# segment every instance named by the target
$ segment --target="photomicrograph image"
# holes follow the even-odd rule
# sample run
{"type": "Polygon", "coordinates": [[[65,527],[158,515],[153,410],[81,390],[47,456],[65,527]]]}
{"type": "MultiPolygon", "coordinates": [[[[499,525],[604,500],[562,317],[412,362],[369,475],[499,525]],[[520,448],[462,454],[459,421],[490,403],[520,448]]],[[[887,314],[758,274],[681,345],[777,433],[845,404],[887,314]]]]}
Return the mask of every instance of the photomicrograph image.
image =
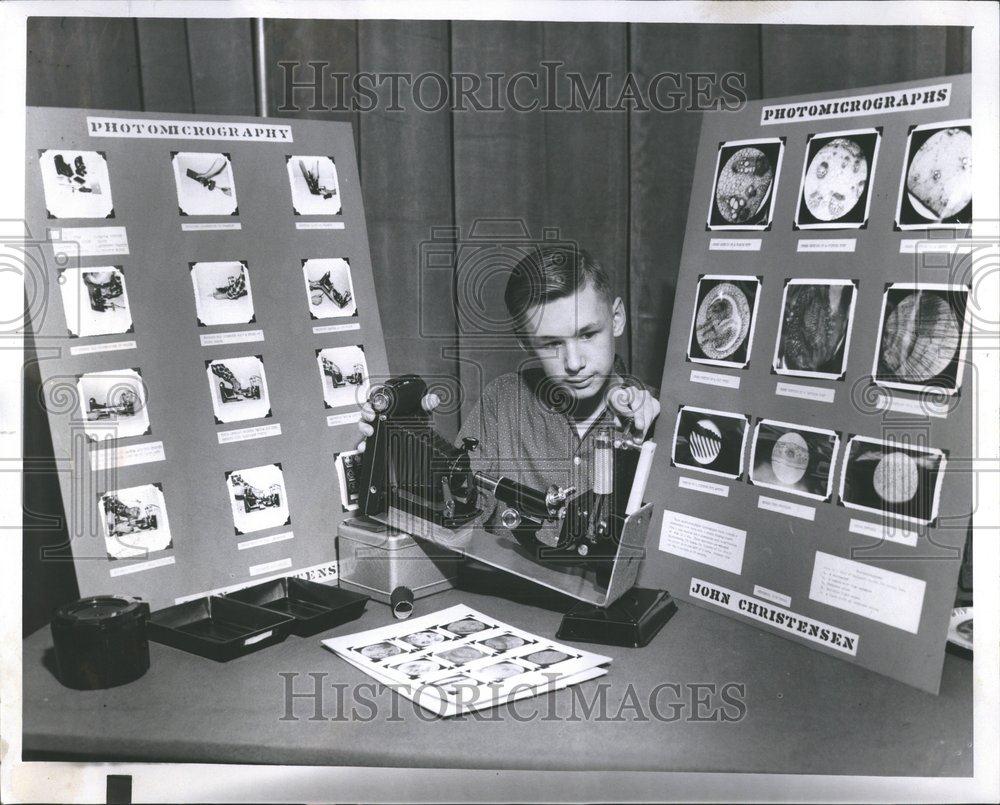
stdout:
{"type": "Polygon", "coordinates": [[[526,673],[526,669],[515,663],[507,661],[503,661],[495,664],[482,667],[476,671],[477,675],[487,682],[498,682],[521,674],[526,673]]]}
{"type": "Polygon", "coordinates": [[[868,219],[871,197],[870,190],[875,170],[881,135],[877,128],[817,135],[810,138],[805,159],[795,224],[802,229],[860,228],[868,219]]]}
{"type": "Polygon", "coordinates": [[[114,218],[114,210],[106,156],[103,152],[50,149],[39,152],[39,161],[48,216],[57,219],[80,218],[114,218]]]}
{"type": "Polygon", "coordinates": [[[833,379],[841,379],[846,369],[856,296],[855,284],[849,280],[817,280],[791,279],[785,285],[781,319],[781,326],[776,344],[773,367],[777,374],[833,379]]]}
{"type": "Polygon", "coordinates": [[[973,184],[971,121],[944,122],[913,127],[909,135],[897,209],[896,224],[901,229],[918,229],[971,224],[973,184]]]}
{"type": "Polygon", "coordinates": [[[442,670],[443,666],[433,661],[425,659],[419,659],[403,663],[394,667],[396,670],[413,678],[419,677],[427,674],[442,670]]]}
{"type": "Polygon", "coordinates": [[[172,548],[172,539],[162,490],[159,484],[147,484],[129,488],[109,491],[100,496],[100,503],[106,547],[109,558],[116,559],[143,557],[148,554],[172,548]]]}
{"type": "Polygon", "coordinates": [[[966,323],[969,289],[960,285],[895,283],[887,287],[883,299],[881,322],[873,369],[874,382],[882,386],[917,392],[927,389],[953,395],[959,390],[964,370],[966,323]]]}
{"type": "Polygon", "coordinates": [[[355,650],[365,657],[376,662],[402,653],[403,649],[391,643],[385,642],[380,642],[371,645],[365,646],[355,650]]]}
{"type": "Polygon", "coordinates": [[[760,420],[755,429],[751,450],[750,479],[755,485],[821,500],[829,498],[832,491],[833,471],[839,446],[839,439],[836,432],[770,420],[760,420]]]}
{"type": "Polygon", "coordinates": [[[525,645],[526,641],[522,638],[518,636],[509,634],[503,634],[484,639],[480,642],[484,645],[496,651],[503,652],[525,645]]]}
{"type": "Polygon", "coordinates": [[[466,618],[450,623],[444,627],[448,631],[460,636],[472,634],[486,629],[487,625],[473,618],[466,618]]]}
{"type": "Polygon", "coordinates": [[[437,632],[429,630],[423,630],[405,636],[399,639],[417,648],[424,648],[444,641],[445,637],[441,634],[437,632]]]}
{"type": "Polygon", "coordinates": [[[197,262],[191,264],[191,275],[199,324],[207,326],[250,323],[255,321],[254,305],[248,267],[244,261],[226,261],[222,262],[197,262]]]}
{"type": "Polygon", "coordinates": [[[281,464],[270,464],[225,473],[235,533],[239,535],[273,527],[290,524],[290,513],[281,464]]]}
{"type": "Polygon", "coordinates": [[[287,156],[286,161],[294,211],[296,215],[338,215],[342,208],[337,172],[333,158],[328,156],[287,156]]]}
{"type": "Polygon", "coordinates": [[[84,337],[132,332],[134,328],[123,270],[117,266],[103,266],[90,268],[68,268],[60,272],[59,279],[60,291],[67,324],[71,337],[84,337]]]}
{"type": "Polygon", "coordinates": [[[310,316],[316,319],[334,318],[356,316],[357,307],[349,262],[346,258],[318,258],[303,260],[303,272],[310,316]]]}
{"type": "Polygon", "coordinates": [[[572,658],[569,654],[553,649],[545,649],[526,655],[523,659],[542,667],[546,667],[551,666],[572,658]]]}
{"type": "Polygon", "coordinates": [[[757,277],[728,275],[706,275],[699,279],[687,354],[690,361],[714,365],[743,368],[748,364],[757,312],[757,301],[761,284],[757,277]]]}
{"type": "Polygon", "coordinates": [[[230,155],[225,153],[180,152],[171,154],[179,208],[182,215],[215,215],[230,216],[238,214],[238,203],[230,155]]]}
{"type": "Polygon", "coordinates": [[[436,656],[446,660],[456,665],[461,665],[483,657],[487,656],[487,653],[469,645],[461,645],[436,653],[436,656]]]}
{"type": "Polygon", "coordinates": [[[945,454],[941,450],[858,436],[853,436],[847,444],[840,484],[840,499],[846,507],[924,524],[930,523],[937,517],[939,498],[946,462],[945,454]]]}
{"type": "Polygon", "coordinates": [[[754,141],[737,141],[720,144],[708,220],[708,229],[766,229],[771,221],[784,144],[779,138],[754,141]]]}
{"type": "Polygon", "coordinates": [[[674,464],[699,471],[737,479],[743,472],[743,457],[748,421],[744,415],[715,411],[683,405],[678,412],[674,436],[672,458],[674,464]]]}
{"type": "Polygon", "coordinates": [[[123,369],[83,374],[79,379],[77,385],[86,436],[96,440],[111,438],[124,438],[149,434],[150,430],[145,389],[139,369],[123,369]]]}

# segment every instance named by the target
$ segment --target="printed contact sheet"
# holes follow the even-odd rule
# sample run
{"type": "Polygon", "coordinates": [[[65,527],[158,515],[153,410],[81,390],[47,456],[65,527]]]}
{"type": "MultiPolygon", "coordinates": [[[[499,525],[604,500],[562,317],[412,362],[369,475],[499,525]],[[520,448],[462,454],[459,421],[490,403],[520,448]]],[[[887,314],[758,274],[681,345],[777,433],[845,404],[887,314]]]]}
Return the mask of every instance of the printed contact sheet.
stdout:
{"type": "Polygon", "coordinates": [[[433,713],[443,717],[496,706],[501,703],[558,689],[605,674],[612,658],[557,643],[544,637],[523,631],[463,605],[456,605],[432,614],[361,633],[328,639],[321,642],[339,657],[433,713]]]}
{"type": "Polygon", "coordinates": [[[331,582],[337,578],[334,532],[357,497],[342,477],[341,455],[354,449],[359,407],[373,378],[386,378],[388,369],[375,291],[350,124],[252,119],[103,112],[98,120],[83,109],[28,109],[27,205],[30,230],[48,234],[39,286],[52,287],[51,302],[31,323],[46,352],[38,367],[56,455],[66,460],[60,483],[81,594],[139,595],[155,609],[201,593],[324,567],[331,582]],[[123,135],[141,128],[147,134],[140,138],[123,135]]]}

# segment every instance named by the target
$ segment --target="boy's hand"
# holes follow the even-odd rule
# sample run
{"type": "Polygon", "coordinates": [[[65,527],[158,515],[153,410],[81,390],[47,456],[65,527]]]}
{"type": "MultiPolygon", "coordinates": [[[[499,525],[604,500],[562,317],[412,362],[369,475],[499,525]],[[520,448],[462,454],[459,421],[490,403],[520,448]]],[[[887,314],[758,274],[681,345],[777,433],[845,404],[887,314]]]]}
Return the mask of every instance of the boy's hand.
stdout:
{"type": "Polygon", "coordinates": [[[661,407],[659,402],[649,391],[631,386],[620,386],[610,392],[608,399],[608,404],[611,409],[635,435],[640,442],[645,439],[646,434],[660,413],[661,407]]]}
{"type": "MultiPolygon", "coordinates": [[[[361,417],[357,427],[365,440],[374,433],[374,429],[372,425],[376,418],[375,412],[367,401],[361,408],[361,417]]],[[[434,393],[428,393],[421,401],[421,406],[426,412],[431,412],[440,405],[440,399],[438,395],[434,393]]],[[[365,442],[361,441],[356,448],[360,451],[363,451],[365,447],[365,442]]]]}

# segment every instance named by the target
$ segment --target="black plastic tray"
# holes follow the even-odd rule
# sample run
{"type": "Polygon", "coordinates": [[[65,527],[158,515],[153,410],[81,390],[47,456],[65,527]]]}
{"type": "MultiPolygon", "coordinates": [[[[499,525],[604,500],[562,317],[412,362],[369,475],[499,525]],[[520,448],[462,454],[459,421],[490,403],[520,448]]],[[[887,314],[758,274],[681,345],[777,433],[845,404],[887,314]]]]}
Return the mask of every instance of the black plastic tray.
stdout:
{"type": "Polygon", "coordinates": [[[229,593],[227,598],[253,605],[294,618],[290,631],[299,636],[310,636],[360,617],[366,606],[369,596],[332,586],[293,577],[285,577],[229,593]]]}
{"type": "Polygon", "coordinates": [[[225,662],[283,641],[291,630],[293,619],[287,615],[218,596],[209,596],[162,609],[152,614],[147,625],[148,639],[221,662],[225,662]]]}

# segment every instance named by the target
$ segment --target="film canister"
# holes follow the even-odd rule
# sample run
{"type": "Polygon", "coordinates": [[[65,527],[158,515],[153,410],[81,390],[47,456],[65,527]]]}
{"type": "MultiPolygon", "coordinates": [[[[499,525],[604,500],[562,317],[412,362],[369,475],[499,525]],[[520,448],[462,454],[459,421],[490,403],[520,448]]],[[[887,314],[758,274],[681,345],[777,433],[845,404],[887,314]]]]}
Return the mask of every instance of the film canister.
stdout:
{"type": "Polygon", "coordinates": [[[93,596],[60,606],[54,613],[51,625],[59,681],[66,687],[84,690],[100,689],[125,684],[141,677],[149,667],[149,651],[146,633],[146,623],[150,615],[149,605],[139,599],[114,596],[93,596]]]}
{"type": "Polygon", "coordinates": [[[399,620],[406,620],[412,613],[414,605],[414,595],[412,590],[405,586],[398,586],[392,592],[390,598],[390,604],[393,616],[399,620]]]}

